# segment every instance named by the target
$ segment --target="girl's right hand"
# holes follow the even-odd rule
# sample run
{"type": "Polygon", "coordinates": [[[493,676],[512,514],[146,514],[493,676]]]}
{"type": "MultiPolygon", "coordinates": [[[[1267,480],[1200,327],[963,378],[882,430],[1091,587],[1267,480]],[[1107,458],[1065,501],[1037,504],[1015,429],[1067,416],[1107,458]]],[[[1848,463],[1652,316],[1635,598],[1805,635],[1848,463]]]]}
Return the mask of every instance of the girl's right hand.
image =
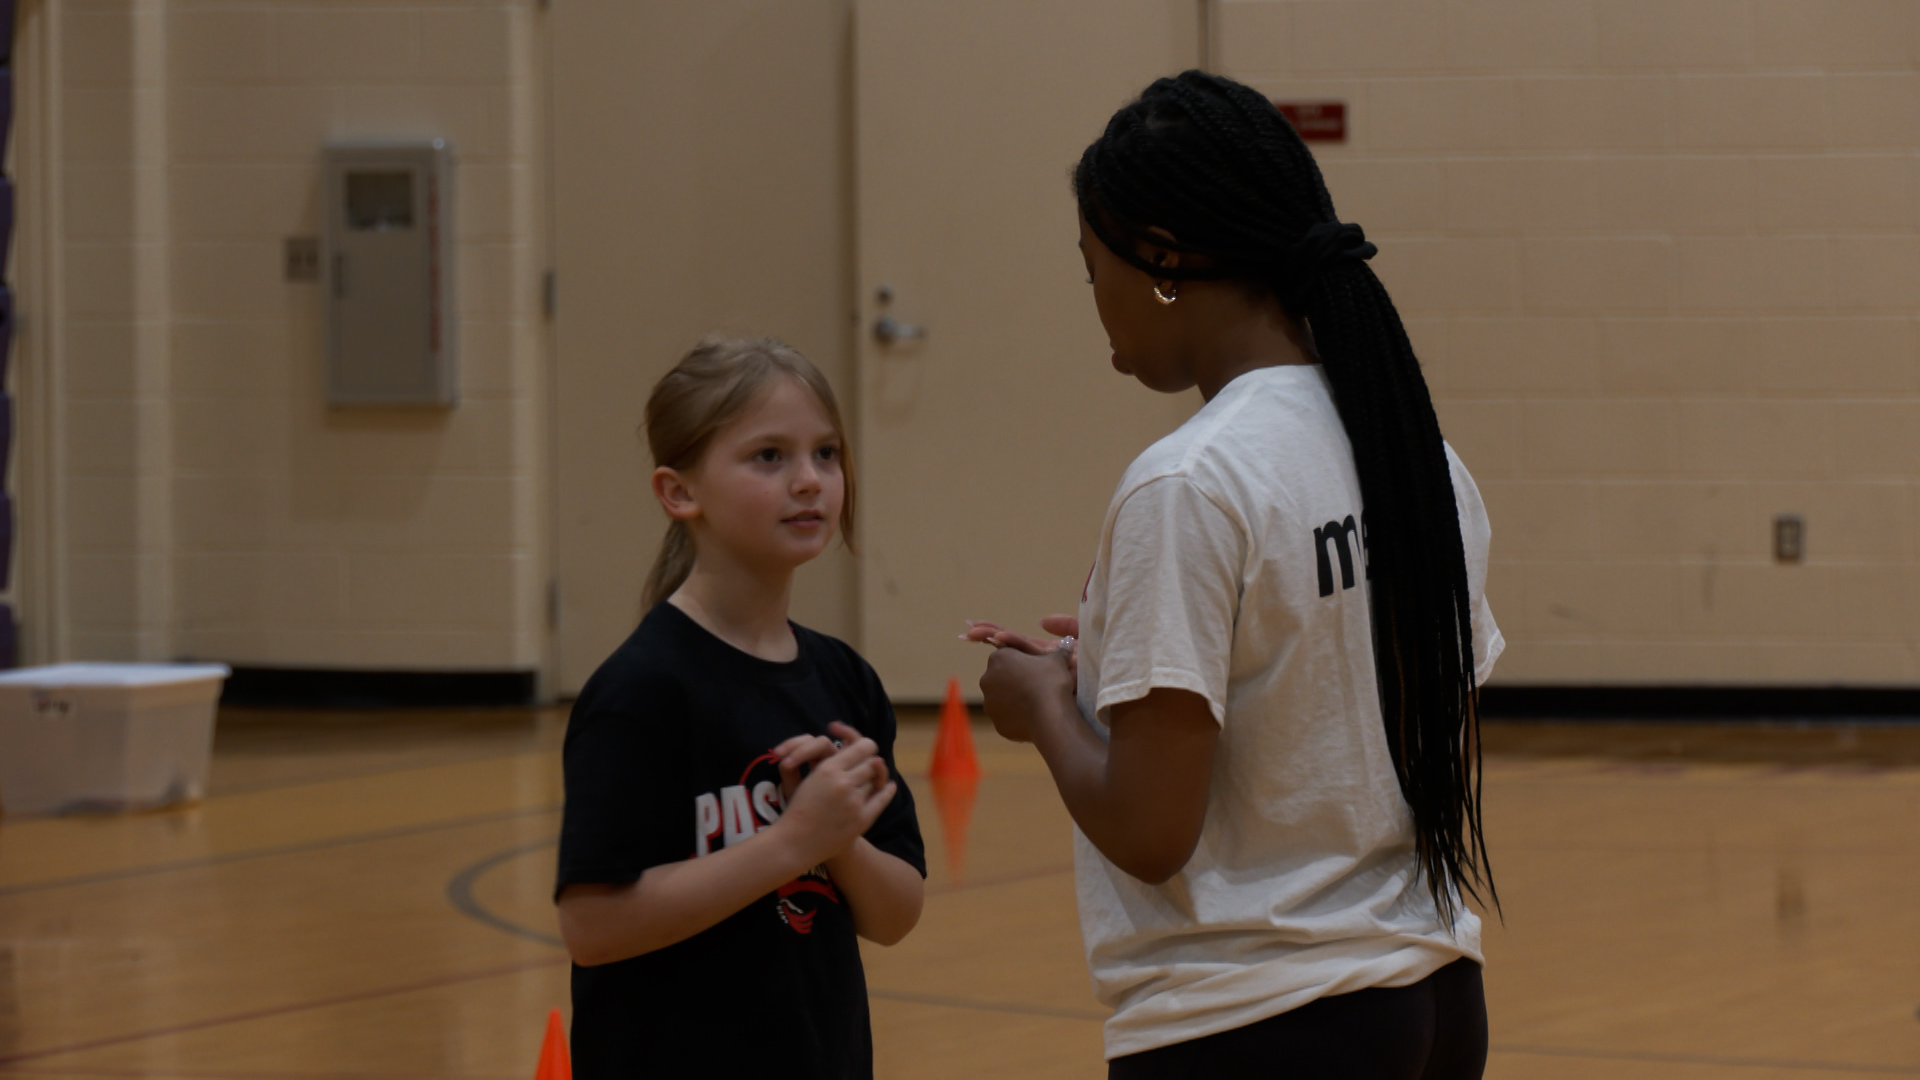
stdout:
{"type": "Polygon", "coordinates": [[[786,751],[780,764],[784,788],[790,792],[785,812],[779,822],[812,866],[822,863],[846,850],[869,829],[894,796],[897,787],[875,742],[838,722],[830,728],[842,744],[836,749],[832,740],[815,736],[782,744],[786,751]],[[799,777],[802,766],[811,766],[804,778],[799,777]]]}

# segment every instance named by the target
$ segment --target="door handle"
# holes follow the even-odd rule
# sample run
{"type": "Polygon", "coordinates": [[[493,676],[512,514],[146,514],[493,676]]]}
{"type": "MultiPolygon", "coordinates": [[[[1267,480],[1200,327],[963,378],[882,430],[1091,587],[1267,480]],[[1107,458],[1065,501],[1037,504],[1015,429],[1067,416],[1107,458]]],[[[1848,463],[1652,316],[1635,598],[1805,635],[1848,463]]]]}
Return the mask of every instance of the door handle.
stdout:
{"type": "Polygon", "coordinates": [[[889,315],[883,315],[876,320],[873,327],[874,339],[882,345],[891,345],[904,341],[916,341],[926,339],[927,329],[923,326],[901,322],[889,315]]]}

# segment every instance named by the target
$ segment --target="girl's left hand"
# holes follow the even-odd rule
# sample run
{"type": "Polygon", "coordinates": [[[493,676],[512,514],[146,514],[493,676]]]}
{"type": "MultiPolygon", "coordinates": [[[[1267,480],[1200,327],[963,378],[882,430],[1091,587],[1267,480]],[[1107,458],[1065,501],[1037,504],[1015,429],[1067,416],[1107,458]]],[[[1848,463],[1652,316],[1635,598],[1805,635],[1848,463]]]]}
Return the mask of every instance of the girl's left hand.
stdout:
{"type": "Polygon", "coordinates": [[[1075,692],[1075,676],[1070,650],[1029,651],[1016,647],[1002,647],[989,658],[987,668],[980,681],[985,710],[1001,737],[1018,742],[1032,742],[1034,721],[1049,704],[1064,698],[1070,706],[1075,692]]]}
{"type": "MultiPolygon", "coordinates": [[[[801,770],[833,755],[844,745],[861,739],[860,733],[844,722],[836,721],[828,726],[832,737],[817,735],[796,735],[784,741],[770,752],[779,758],[782,805],[789,805],[803,777],[801,770]]],[[[890,774],[883,759],[876,757],[872,763],[872,787],[876,790],[890,779],[890,774]]]]}

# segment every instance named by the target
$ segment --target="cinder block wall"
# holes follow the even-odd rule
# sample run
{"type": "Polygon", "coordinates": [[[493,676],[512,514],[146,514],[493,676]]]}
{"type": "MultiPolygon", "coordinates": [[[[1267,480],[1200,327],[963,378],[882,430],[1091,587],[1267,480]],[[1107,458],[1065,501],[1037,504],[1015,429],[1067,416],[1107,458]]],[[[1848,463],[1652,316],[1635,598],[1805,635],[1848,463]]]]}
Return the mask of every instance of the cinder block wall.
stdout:
{"type": "Polygon", "coordinates": [[[1222,0],[1217,28],[1223,67],[1279,98],[1347,101],[1351,140],[1317,151],[1339,210],[1382,244],[1375,266],[1395,296],[1429,372],[1447,434],[1482,484],[1495,530],[1490,595],[1511,646],[1497,678],[1507,683],[1888,683],[1920,678],[1920,4],[1890,0],[1222,0]],[[1773,561],[1772,520],[1779,512],[1805,515],[1808,556],[1800,566],[1773,561]]]}
{"type": "MultiPolygon", "coordinates": [[[[1219,0],[1215,33],[1223,67],[1280,97],[1348,101],[1352,141],[1319,152],[1339,207],[1384,245],[1376,265],[1408,316],[1450,435],[1483,484],[1496,527],[1492,596],[1512,646],[1499,676],[1507,682],[1899,682],[1920,671],[1920,4],[1892,0],[1219,0]],[[1771,561],[1771,518],[1784,511],[1806,516],[1809,559],[1794,567],[1771,561]]],[[[20,359],[47,390],[47,415],[22,416],[23,452],[49,450],[60,493],[20,507],[28,530],[53,514],[45,559],[20,574],[59,573],[64,610],[27,612],[29,659],[206,656],[259,665],[536,668],[546,647],[545,327],[537,309],[545,247],[542,22],[533,0],[47,0],[22,7],[51,55],[28,58],[49,83],[20,88],[24,124],[43,126],[58,185],[51,219],[21,222],[45,303],[25,311],[20,359]],[[328,411],[321,400],[320,287],[281,280],[280,242],[319,230],[319,148],[327,138],[446,135],[458,150],[463,405],[447,414],[328,411]]]]}
{"type": "Polygon", "coordinates": [[[538,306],[544,255],[537,13],[530,0],[299,4],[290,0],[73,0],[29,8],[29,17],[57,19],[64,212],[52,238],[66,267],[43,360],[63,373],[68,610],[57,653],[93,659],[200,657],[266,665],[434,669],[539,667],[546,647],[542,398],[546,337],[538,306]],[[330,410],[322,400],[322,284],[283,280],[282,239],[320,232],[320,148],[329,138],[448,137],[456,150],[461,403],[451,411],[330,410]]]}

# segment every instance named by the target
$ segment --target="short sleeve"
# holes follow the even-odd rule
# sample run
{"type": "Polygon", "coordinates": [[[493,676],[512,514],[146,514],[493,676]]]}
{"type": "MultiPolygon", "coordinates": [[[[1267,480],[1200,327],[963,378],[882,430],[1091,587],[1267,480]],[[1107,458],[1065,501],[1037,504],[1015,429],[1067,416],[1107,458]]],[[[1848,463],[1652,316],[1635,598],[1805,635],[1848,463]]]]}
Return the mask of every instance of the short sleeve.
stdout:
{"type": "Polygon", "coordinates": [[[564,795],[556,893],[570,883],[622,884],[637,880],[648,867],[690,859],[693,853],[694,801],[678,740],[654,736],[677,729],[679,725],[650,722],[650,718],[625,711],[585,711],[571,716],[563,749],[564,795]]]}
{"type": "Polygon", "coordinates": [[[1116,513],[1106,554],[1106,613],[1101,632],[1096,711],[1103,724],[1110,707],[1144,697],[1155,688],[1184,689],[1206,699],[1217,722],[1224,722],[1233,637],[1249,543],[1245,524],[1188,478],[1173,476],[1148,481],[1127,495],[1116,513]]]}
{"type": "Polygon", "coordinates": [[[877,849],[899,858],[915,868],[924,879],[927,874],[923,841],[918,823],[914,797],[895,760],[897,721],[891,703],[877,674],[862,661],[858,661],[862,669],[867,727],[862,732],[875,740],[896,784],[896,791],[892,800],[866,832],[865,838],[877,849]]]}
{"type": "Polygon", "coordinates": [[[1475,482],[1449,444],[1446,449],[1452,480],[1468,577],[1469,593],[1472,604],[1471,625],[1475,657],[1475,685],[1483,685],[1491,675],[1496,661],[1504,650],[1504,638],[1495,620],[1485,592],[1488,574],[1491,530],[1483,500],[1475,482]]]}

